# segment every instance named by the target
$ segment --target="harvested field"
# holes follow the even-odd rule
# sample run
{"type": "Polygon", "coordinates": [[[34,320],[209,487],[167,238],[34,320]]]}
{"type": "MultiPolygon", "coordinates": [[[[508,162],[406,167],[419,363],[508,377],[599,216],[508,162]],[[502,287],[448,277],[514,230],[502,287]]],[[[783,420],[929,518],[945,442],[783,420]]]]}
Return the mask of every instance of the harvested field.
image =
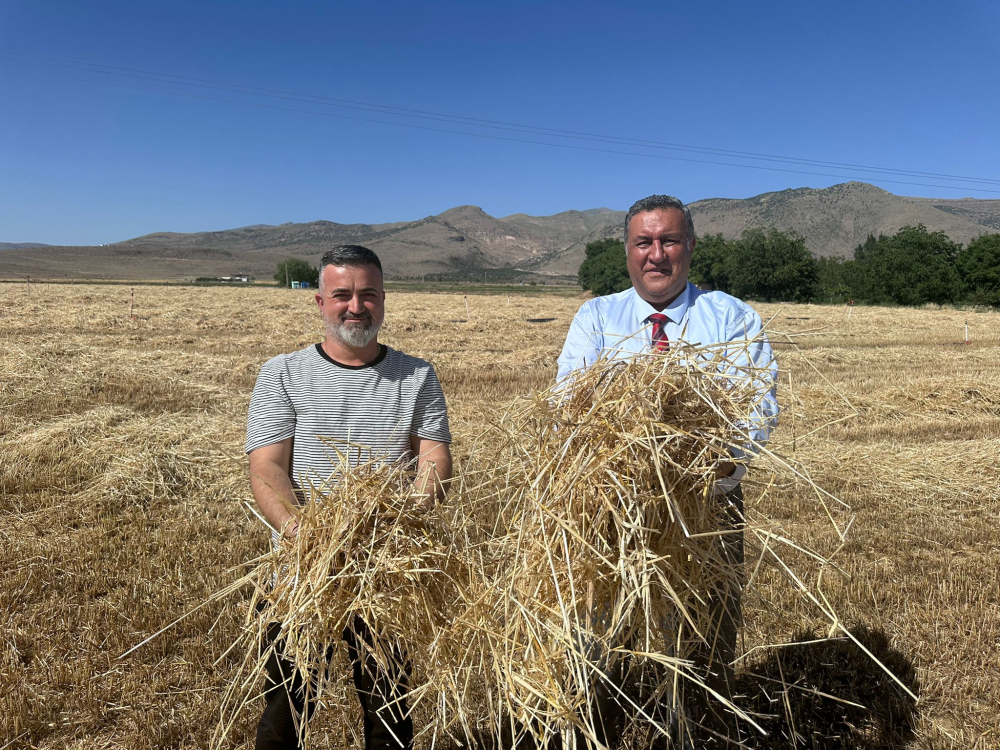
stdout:
{"type": "MultiPolygon", "coordinates": [[[[240,564],[267,550],[267,532],[241,505],[249,496],[243,441],[246,405],[259,366],[267,357],[318,342],[322,330],[310,294],[274,289],[136,287],[135,320],[129,318],[128,287],[1,284],[0,300],[0,747],[77,748],[207,747],[219,721],[222,698],[243,655],[227,651],[242,626],[249,592],[204,607],[163,636],[124,658],[119,656],[245,572],[240,564]]],[[[742,706],[758,713],[770,734],[755,747],[1000,748],[1000,534],[995,519],[1000,511],[1000,314],[955,311],[856,308],[849,319],[839,307],[758,305],[771,327],[782,370],[780,398],[786,410],[770,447],[799,461],[815,481],[851,505],[858,516],[837,559],[849,578],[826,577],[824,591],[846,625],[921,698],[914,707],[874,663],[845,641],[766,647],[824,637],[813,610],[764,569],[746,606],[745,656],[739,663],[742,706]],[[972,344],[961,344],[967,319],[972,344]]],[[[523,392],[550,385],[564,334],[581,299],[540,296],[469,296],[470,321],[461,295],[389,293],[384,342],[434,362],[448,398],[458,458],[483,426],[485,412],[523,392]]],[[[768,485],[752,476],[745,484],[749,506],[827,554],[838,545],[805,482],[768,485]]],[[[313,747],[341,747],[341,726],[356,719],[326,713],[317,715],[313,747]]],[[[237,743],[251,741],[255,709],[241,715],[232,733],[237,743]]]]}

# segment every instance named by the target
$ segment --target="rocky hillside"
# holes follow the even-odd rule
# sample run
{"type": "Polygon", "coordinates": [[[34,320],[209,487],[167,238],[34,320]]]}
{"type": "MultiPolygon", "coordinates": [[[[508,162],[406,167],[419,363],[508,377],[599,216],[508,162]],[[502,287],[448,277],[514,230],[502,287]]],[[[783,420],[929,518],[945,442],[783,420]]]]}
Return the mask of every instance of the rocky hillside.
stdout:
{"type": "MultiPolygon", "coordinates": [[[[278,225],[257,225],[222,231],[184,234],[161,232],[102,247],[0,247],[0,278],[32,276],[38,277],[178,279],[248,273],[264,279],[270,278],[277,263],[292,254],[316,263],[324,250],[336,244],[361,243],[379,252],[389,278],[418,278],[427,274],[473,275],[492,269],[566,279],[574,278],[588,241],[620,234],[624,211],[602,208],[540,216],[518,214],[496,219],[475,206],[462,206],[415,221],[380,224],[341,224],[325,221],[278,225]]],[[[1000,200],[914,198],[899,196],[865,183],[850,182],[823,189],[800,188],[764,194],[746,199],[706,199],[691,204],[697,232],[738,236],[745,228],[776,228],[799,232],[816,255],[848,257],[869,234],[893,233],[903,226],[921,223],[963,243],[983,233],[1000,231],[1000,200]]]]}

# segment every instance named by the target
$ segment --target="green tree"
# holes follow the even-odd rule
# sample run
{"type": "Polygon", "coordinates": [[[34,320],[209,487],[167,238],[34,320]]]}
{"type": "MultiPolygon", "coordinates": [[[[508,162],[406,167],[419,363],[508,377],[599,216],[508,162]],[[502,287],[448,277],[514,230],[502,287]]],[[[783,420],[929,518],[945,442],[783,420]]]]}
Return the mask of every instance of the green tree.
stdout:
{"type": "Polygon", "coordinates": [[[958,301],[962,293],[962,283],[954,263],[961,245],[954,243],[942,232],[930,232],[921,224],[901,228],[892,238],[881,235],[876,239],[870,236],[855,252],[855,260],[858,266],[858,297],[865,301],[876,304],[918,305],[928,303],[948,304],[958,301]]]}
{"type": "Polygon", "coordinates": [[[817,258],[817,300],[824,302],[845,302],[856,297],[849,283],[850,274],[846,272],[846,263],[853,263],[853,261],[845,261],[837,257],[817,258]]]}
{"type": "Polygon", "coordinates": [[[817,261],[807,249],[804,238],[792,232],[787,233],[774,229],[765,232],[759,229],[747,229],[734,244],[733,251],[728,257],[727,268],[729,291],[734,296],[771,302],[776,301],[805,302],[815,298],[818,287],[818,274],[817,261]]]}
{"type": "Polygon", "coordinates": [[[977,304],[1000,307],[1000,234],[986,234],[973,239],[967,247],[956,255],[955,260],[956,269],[965,287],[969,300],[977,304]]]}
{"type": "Polygon", "coordinates": [[[289,287],[292,281],[307,282],[312,286],[318,286],[319,273],[317,269],[304,260],[292,257],[278,264],[274,277],[280,286],[289,287]]]}
{"type": "Polygon", "coordinates": [[[875,258],[887,251],[882,248],[891,240],[880,233],[877,239],[874,235],[869,234],[865,241],[855,249],[854,258],[849,267],[845,266],[841,271],[841,275],[845,280],[851,291],[850,299],[862,300],[874,304],[890,302],[880,290],[879,281],[869,273],[870,266],[877,265],[875,258]]]}
{"type": "Polygon", "coordinates": [[[627,269],[625,248],[622,241],[610,238],[593,242],[587,244],[585,250],[586,256],[578,271],[578,279],[581,286],[597,295],[605,295],[621,291],[632,285],[627,269]]]}
{"type": "Polygon", "coordinates": [[[856,301],[864,300],[865,298],[859,291],[863,286],[863,269],[856,260],[845,260],[841,266],[840,271],[840,275],[843,282],[847,300],[856,301]]]}
{"type": "Polygon", "coordinates": [[[734,243],[728,241],[720,234],[708,234],[698,237],[693,253],[690,271],[690,281],[704,289],[711,289],[725,291],[729,291],[729,283],[728,270],[730,266],[730,257],[734,251],[734,243]]]}

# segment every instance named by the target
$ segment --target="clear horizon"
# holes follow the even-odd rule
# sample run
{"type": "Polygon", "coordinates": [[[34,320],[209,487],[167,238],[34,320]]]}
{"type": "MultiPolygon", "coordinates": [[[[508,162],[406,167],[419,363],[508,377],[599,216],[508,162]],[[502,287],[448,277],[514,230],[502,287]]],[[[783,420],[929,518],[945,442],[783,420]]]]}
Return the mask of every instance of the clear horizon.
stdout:
{"type": "Polygon", "coordinates": [[[217,231],[251,225],[325,221],[374,224],[417,220],[462,205],[477,205],[495,218],[520,213],[538,216],[602,207],[624,210],[639,196],[665,191],[691,202],[862,180],[901,196],[1000,199],[1000,146],[996,134],[1000,103],[993,96],[1000,66],[993,51],[1000,27],[1000,6],[988,3],[843,4],[818,7],[783,2],[761,9],[721,2],[671,9],[604,3],[409,4],[395,1],[368,8],[339,3],[179,3],[161,7],[107,1],[90,5],[17,0],[0,9],[0,94],[7,110],[0,120],[0,242],[98,246],[157,232],[217,231]]]}

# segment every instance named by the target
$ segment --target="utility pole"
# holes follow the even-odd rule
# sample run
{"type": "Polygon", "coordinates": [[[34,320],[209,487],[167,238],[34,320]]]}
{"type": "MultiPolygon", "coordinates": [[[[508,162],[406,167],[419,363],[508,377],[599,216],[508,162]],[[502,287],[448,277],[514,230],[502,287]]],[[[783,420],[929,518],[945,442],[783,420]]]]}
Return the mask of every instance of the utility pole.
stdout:
{"type": "Polygon", "coordinates": [[[285,264],[286,270],[286,287],[290,288],[289,273],[288,263],[287,260],[285,264]]]}

